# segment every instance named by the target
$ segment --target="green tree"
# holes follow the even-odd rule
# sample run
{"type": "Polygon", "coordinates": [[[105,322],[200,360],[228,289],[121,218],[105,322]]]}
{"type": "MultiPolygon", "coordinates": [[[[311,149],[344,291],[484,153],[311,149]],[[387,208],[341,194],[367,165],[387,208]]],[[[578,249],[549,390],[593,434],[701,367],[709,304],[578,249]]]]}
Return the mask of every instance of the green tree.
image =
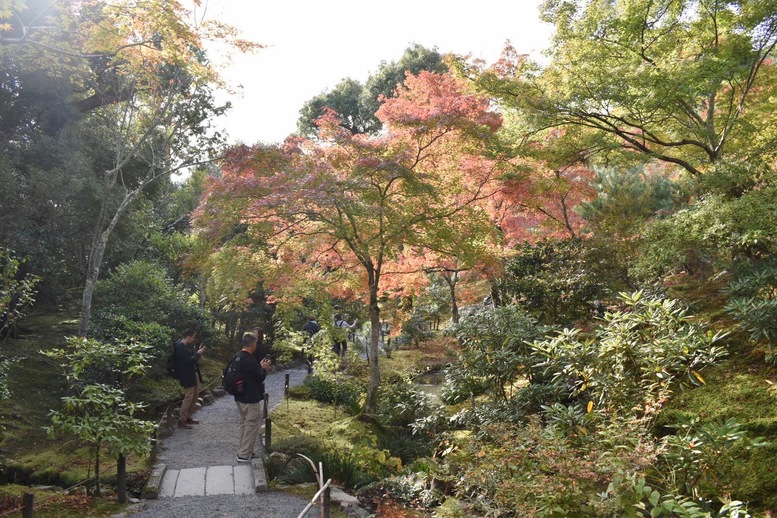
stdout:
{"type": "Polygon", "coordinates": [[[36,276],[23,272],[22,267],[25,261],[16,258],[12,250],[2,248],[0,252],[0,336],[5,337],[10,333],[19,320],[24,317],[35,300],[36,286],[40,279],[36,276]]]}
{"type": "MultiPolygon", "coordinates": [[[[66,349],[53,349],[42,353],[60,362],[68,380],[69,389],[77,395],[63,397],[63,409],[50,411],[52,425],[46,428],[51,437],[61,432],[73,434],[92,446],[95,466],[95,494],[100,495],[100,469],[101,449],[107,448],[108,453],[117,459],[119,475],[123,474],[127,454],[148,455],[152,449],[150,439],[155,427],[154,423],[137,417],[145,405],[126,401],[125,392],[129,385],[145,374],[149,367],[148,344],[131,341],[113,344],[77,337],[69,337],[66,349]],[[96,370],[106,382],[101,382],[90,376],[96,370]]],[[[125,481],[119,476],[120,493],[124,492],[125,481]]]]}
{"type": "Polygon", "coordinates": [[[704,175],[720,164],[734,164],[743,171],[757,171],[767,167],[774,157],[774,125],[766,107],[775,90],[775,68],[770,60],[777,41],[777,2],[773,0],[653,0],[619,1],[547,0],[542,7],[542,19],[556,27],[547,65],[534,64],[511,49],[493,68],[472,73],[480,87],[494,95],[503,107],[516,110],[528,140],[543,139],[547,128],[564,128],[569,137],[561,140],[576,151],[567,151],[587,159],[612,157],[613,152],[629,155],[638,160],[657,160],[678,166],[694,176],[704,175]]]}
{"type": "MultiPolygon", "coordinates": [[[[16,48],[44,67],[52,63],[70,82],[73,101],[68,103],[69,109],[84,115],[79,123],[97,125],[102,129],[102,142],[109,143],[103,163],[80,163],[98,179],[95,197],[98,201],[86,266],[81,313],[81,335],[90,331],[93,290],[103,265],[109,239],[133,204],[155,185],[169,178],[171,174],[212,159],[221,140],[220,134],[211,127],[212,117],[222,113],[228,106],[216,106],[211,89],[219,80],[214,69],[204,56],[202,39],[209,35],[221,40],[232,40],[234,32],[222,24],[195,23],[186,21],[187,12],[177,0],[150,0],[146,2],[82,2],[72,8],[54,9],[49,6],[15,4],[11,6],[12,22],[4,27],[3,43],[16,48]],[[47,23],[42,26],[36,24],[44,16],[47,23]]],[[[236,45],[248,49],[251,45],[237,40],[236,45]]]]}
{"type": "Polygon", "coordinates": [[[318,131],[316,120],[324,114],[327,107],[341,116],[341,126],[355,135],[362,133],[374,134],[382,128],[382,124],[376,116],[382,97],[394,97],[398,86],[403,84],[407,73],[416,75],[422,71],[438,73],[447,72],[448,68],[443,63],[440,54],[434,49],[427,49],[416,43],[407,49],[398,62],[381,62],[378,71],[370,76],[364,84],[350,78],[343,79],[333,90],[322,93],[307,101],[300,111],[297,127],[299,134],[310,137],[315,136],[318,131]]]}
{"type": "Polygon", "coordinates": [[[505,260],[505,275],[500,279],[499,288],[503,297],[520,305],[543,324],[552,325],[570,326],[593,315],[596,309],[595,301],[602,301],[609,296],[608,277],[609,261],[603,260],[602,254],[587,241],[576,239],[564,240],[546,240],[533,244],[526,243],[516,247],[513,255],[505,260]]]}

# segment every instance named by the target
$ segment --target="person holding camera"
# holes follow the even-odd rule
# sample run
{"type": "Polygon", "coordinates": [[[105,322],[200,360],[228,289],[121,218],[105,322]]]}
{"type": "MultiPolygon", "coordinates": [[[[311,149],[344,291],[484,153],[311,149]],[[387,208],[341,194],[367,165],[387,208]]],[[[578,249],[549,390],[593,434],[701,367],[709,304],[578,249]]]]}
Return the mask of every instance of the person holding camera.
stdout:
{"type": "Polygon", "coordinates": [[[180,384],[184,389],[184,397],[179,412],[178,428],[191,429],[193,424],[199,424],[199,421],[192,419],[199,396],[202,379],[198,361],[206,349],[205,345],[201,342],[196,350],[195,345],[198,337],[196,330],[190,328],[184,332],[182,338],[177,341],[174,346],[175,357],[180,384]]]}
{"type": "Polygon", "coordinates": [[[258,362],[255,354],[263,338],[262,331],[258,328],[253,332],[244,334],[242,340],[242,348],[238,355],[240,372],[243,377],[243,387],[242,392],[235,393],[234,398],[239,412],[238,437],[238,449],[236,457],[238,462],[249,462],[255,457],[254,450],[259,432],[260,404],[263,400],[262,385],[266,375],[266,371],[271,365],[271,360],[267,357],[258,362]]]}

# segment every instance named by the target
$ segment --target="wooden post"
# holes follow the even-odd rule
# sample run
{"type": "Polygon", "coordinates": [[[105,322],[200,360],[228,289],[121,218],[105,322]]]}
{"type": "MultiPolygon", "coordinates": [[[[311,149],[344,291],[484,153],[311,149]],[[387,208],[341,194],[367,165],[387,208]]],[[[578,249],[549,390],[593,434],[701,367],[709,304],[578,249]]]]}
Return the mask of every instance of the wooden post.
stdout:
{"type": "Polygon", "coordinates": [[[286,373],[285,376],[284,395],[286,397],[288,397],[289,388],[290,384],[290,374],[286,373]]]}
{"type": "Polygon", "coordinates": [[[271,449],[271,445],[272,427],[271,419],[267,418],[265,420],[265,437],[264,446],[265,450],[271,449]]]}
{"type": "Polygon", "coordinates": [[[321,518],[330,518],[331,495],[331,491],[330,486],[327,486],[324,491],[322,498],[321,514],[321,518]]]}
{"type": "Polygon", "coordinates": [[[269,393],[264,392],[264,397],[263,418],[266,419],[268,418],[269,396],[269,393]]]}
{"type": "Polygon", "coordinates": [[[117,460],[117,503],[124,503],[127,501],[126,480],[126,457],[124,454],[120,454],[117,460]]]}
{"type": "Polygon", "coordinates": [[[34,502],[34,494],[30,493],[25,493],[23,496],[23,518],[33,518],[34,502]]]}

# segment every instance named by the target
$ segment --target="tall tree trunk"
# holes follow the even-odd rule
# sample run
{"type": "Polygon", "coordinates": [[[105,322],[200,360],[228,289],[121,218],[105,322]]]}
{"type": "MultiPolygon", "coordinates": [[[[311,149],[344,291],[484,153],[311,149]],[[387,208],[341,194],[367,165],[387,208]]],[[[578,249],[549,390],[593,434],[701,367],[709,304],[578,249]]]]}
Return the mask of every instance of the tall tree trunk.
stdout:
{"type": "Polygon", "coordinates": [[[372,272],[367,276],[370,278],[369,289],[369,312],[371,327],[369,349],[369,357],[370,379],[365,407],[365,413],[369,414],[373,413],[376,402],[377,393],[380,383],[380,373],[378,365],[380,333],[381,329],[380,314],[380,309],[378,303],[378,277],[372,272]]]}
{"type": "Polygon", "coordinates": [[[451,302],[451,310],[452,320],[454,324],[458,324],[460,319],[459,314],[459,309],[457,304],[456,289],[457,282],[458,278],[458,271],[451,272],[450,278],[446,275],[443,276],[445,279],[449,287],[451,302]]]}
{"type": "Polygon", "coordinates": [[[100,467],[100,442],[99,440],[96,446],[95,465],[95,493],[94,491],[95,496],[99,497],[101,496],[100,467]]]}
{"type": "MultiPolygon", "coordinates": [[[[148,182],[143,182],[139,187],[126,193],[124,198],[116,209],[110,221],[105,229],[101,229],[103,220],[102,216],[96,224],[95,233],[90,251],[82,300],[81,317],[79,335],[86,337],[91,327],[91,314],[93,293],[98,279],[110,236],[120,220],[141,192],[148,182]]],[[[106,192],[102,204],[108,204],[108,196],[106,192]]]]}

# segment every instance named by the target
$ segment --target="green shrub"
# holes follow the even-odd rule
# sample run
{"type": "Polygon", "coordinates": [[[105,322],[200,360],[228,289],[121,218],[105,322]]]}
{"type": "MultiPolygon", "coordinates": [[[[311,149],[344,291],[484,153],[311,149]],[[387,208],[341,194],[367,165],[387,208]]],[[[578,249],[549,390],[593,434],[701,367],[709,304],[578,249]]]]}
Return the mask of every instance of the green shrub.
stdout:
{"type": "Polygon", "coordinates": [[[289,460],[283,460],[269,455],[265,460],[270,478],[284,484],[292,484],[315,481],[315,476],[309,460],[299,457],[294,457],[295,454],[301,454],[308,458],[317,466],[322,463],[326,477],[347,488],[358,488],[385,476],[393,474],[401,467],[401,461],[391,456],[389,452],[366,446],[345,449],[340,445],[318,443],[306,437],[294,437],[278,441],[273,447],[273,451],[285,454],[289,460]]]}
{"type": "Polygon", "coordinates": [[[413,313],[407,321],[402,324],[402,328],[401,335],[397,338],[398,346],[409,344],[417,348],[421,342],[428,340],[434,336],[427,319],[424,315],[417,313],[413,313]]]}
{"type": "Polygon", "coordinates": [[[766,361],[777,366],[777,353],[775,349],[777,342],[777,266],[768,264],[748,270],[731,284],[726,291],[731,298],[729,303],[725,308],[738,322],[739,327],[749,333],[750,339],[757,343],[766,342],[766,361]]]}
{"type": "MultiPolygon", "coordinates": [[[[137,331],[152,334],[154,339],[160,338],[163,333],[150,328],[142,329],[145,324],[162,326],[178,331],[191,327],[197,327],[200,338],[208,339],[209,319],[204,310],[187,298],[180,287],[175,286],[162,266],[153,262],[136,261],[121,265],[107,277],[97,282],[94,294],[94,309],[93,322],[96,336],[106,339],[110,339],[137,331]]],[[[154,343],[155,347],[162,347],[162,343],[154,343]]]]}
{"type": "Polygon", "coordinates": [[[359,408],[359,404],[363,391],[361,386],[357,383],[339,376],[327,376],[316,374],[305,377],[304,386],[308,388],[312,398],[322,403],[342,405],[347,408],[359,408]]]}
{"type": "Polygon", "coordinates": [[[375,410],[375,417],[383,426],[403,428],[418,425],[419,421],[432,417],[433,421],[429,423],[430,428],[424,431],[434,432],[443,425],[444,418],[442,406],[433,404],[428,395],[414,387],[409,380],[401,379],[394,383],[384,382],[379,389],[375,410]]]}
{"type": "Polygon", "coordinates": [[[511,389],[513,382],[523,379],[532,379],[534,375],[534,366],[539,360],[530,344],[546,333],[547,329],[538,325],[525,311],[516,306],[478,309],[462,318],[459,324],[454,327],[453,331],[462,345],[462,349],[457,358],[446,371],[446,383],[441,396],[446,403],[453,404],[463,401],[471,397],[486,393],[494,400],[507,400],[513,396],[511,389]]]}
{"type": "Polygon", "coordinates": [[[735,456],[742,456],[743,451],[768,446],[762,438],[749,438],[747,433],[735,419],[700,424],[698,418],[682,420],[675,426],[677,433],[664,438],[665,452],[659,458],[665,468],[661,470],[665,477],[669,479],[679,494],[710,500],[720,492],[722,488],[729,488],[734,479],[744,475],[743,464],[734,461],[735,456]]]}
{"type": "Polygon", "coordinates": [[[375,478],[371,478],[363,469],[363,458],[361,459],[351,451],[338,449],[326,450],[320,458],[328,477],[331,478],[339,484],[346,488],[359,488],[375,480],[375,478]]]}
{"type": "Polygon", "coordinates": [[[568,240],[548,240],[533,244],[526,244],[516,247],[515,254],[506,260],[506,273],[501,287],[505,300],[513,300],[541,323],[546,324],[567,326],[590,316],[594,311],[593,300],[604,298],[608,293],[605,283],[607,275],[612,275],[601,265],[605,262],[595,256],[596,252],[585,241],[577,239],[568,240]]]}
{"type": "Polygon", "coordinates": [[[708,333],[702,325],[693,322],[687,312],[677,301],[644,296],[641,291],[630,295],[620,294],[624,310],[605,313],[603,325],[596,330],[593,337],[585,337],[577,330],[566,329],[550,339],[534,344],[535,353],[544,360],[540,363],[554,379],[570,385],[572,395],[612,414],[631,413],[655,414],[676,388],[683,385],[698,386],[705,382],[699,371],[719,360],[728,353],[719,342],[722,334],[708,333]]]}

